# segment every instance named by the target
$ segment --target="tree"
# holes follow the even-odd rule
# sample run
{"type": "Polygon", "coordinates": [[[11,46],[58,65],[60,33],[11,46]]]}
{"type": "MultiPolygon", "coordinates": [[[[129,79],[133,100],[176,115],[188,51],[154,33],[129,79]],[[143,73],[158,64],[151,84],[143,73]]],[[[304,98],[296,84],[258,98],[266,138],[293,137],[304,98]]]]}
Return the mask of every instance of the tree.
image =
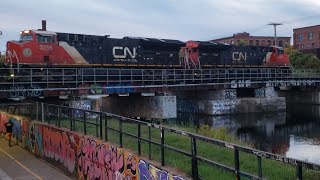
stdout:
{"type": "Polygon", "coordinates": [[[1,68],[4,64],[5,60],[5,56],[3,55],[1,55],[0,58],[0,66],[1,68]]]}
{"type": "Polygon", "coordinates": [[[245,40],[242,39],[238,42],[238,46],[247,46],[248,44],[249,43],[245,40]]]}
{"type": "Polygon", "coordinates": [[[288,54],[291,65],[295,68],[300,69],[320,69],[320,59],[318,58],[313,54],[308,54],[302,53],[297,50],[292,47],[294,46],[290,46],[284,50],[286,54],[288,54]]]}

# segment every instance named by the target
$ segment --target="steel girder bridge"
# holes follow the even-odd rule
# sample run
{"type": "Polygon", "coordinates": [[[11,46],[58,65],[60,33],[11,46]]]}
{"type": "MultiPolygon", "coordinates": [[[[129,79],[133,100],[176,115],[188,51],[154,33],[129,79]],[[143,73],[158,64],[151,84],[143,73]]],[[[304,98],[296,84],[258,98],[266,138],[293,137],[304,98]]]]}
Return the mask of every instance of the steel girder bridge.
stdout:
{"type": "Polygon", "coordinates": [[[320,86],[320,71],[314,70],[302,70],[275,68],[226,68],[204,69],[135,69],[113,68],[17,68],[0,68],[0,97],[37,97],[72,94],[72,95],[95,94],[129,93],[140,92],[158,92],[182,90],[210,89],[219,88],[246,88],[270,86],[276,87],[283,86],[320,86]]]}

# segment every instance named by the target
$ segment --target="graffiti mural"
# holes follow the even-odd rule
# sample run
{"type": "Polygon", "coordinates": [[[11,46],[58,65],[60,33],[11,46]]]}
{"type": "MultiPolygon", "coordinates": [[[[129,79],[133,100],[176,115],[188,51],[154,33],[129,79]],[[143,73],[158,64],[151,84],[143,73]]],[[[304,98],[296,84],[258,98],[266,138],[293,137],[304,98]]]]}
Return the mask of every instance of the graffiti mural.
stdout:
{"type": "Polygon", "coordinates": [[[160,169],[156,167],[151,164],[148,163],[143,160],[140,160],[139,163],[138,167],[139,169],[139,179],[143,180],[147,179],[145,180],[183,180],[184,178],[178,176],[174,176],[169,173],[166,171],[160,169]]]}
{"type": "Polygon", "coordinates": [[[43,129],[43,136],[42,134],[43,142],[43,149],[44,155],[45,157],[53,159],[60,162],[71,173],[75,171],[76,160],[77,144],[76,140],[78,136],[75,134],[67,133],[69,132],[59,130],[55,128],[47,126],[46,128],[46,125],[43,129]]]}
{"type": "Polygon", "coordinates": [[[6,131],[4,124],[7,123],[9,118],[8,118],[7,114],[4,113],[0,113],[0,136],[4,136],[4,135],[6,131]]]}
{"type": "MultiPolygon", "coordinates": [[[[46,160],[58,168],[59,168],[74,178],[86,180],[88,179],[119,180],[163,180],[182,180],[181,176],[175,176],[151,164],[125,149],[116,147],[100,140],[85,136],[81,136],[74,132],[35,121],[30,121],[26,119],[20,119],[9,115],[5,113],[0,113],[0,124],[7,122],[9,118],[13,121],[15,129],[15,135],[22,141],[18,145],[30,151],[35,155],[46,160]]],[[[4,129],[0,129],[0,133],[4,131],[4,129]]]]}
{"type": "Polygon", "coordinates": [[[123,149],[112,146],[98,142],[92,139],[83,137],[81,140],[80,146],[78,154],[78,173],[79,179],[106,179],[110,180],[117,179],[124,179],[124,177],[135,177],[136,173],[132,173],[132,171],[136,170],[136,167],[132,167],[132,165],[137,163],[132,163],[132,159],[128,155],[129,162],[127,159],[128,167],[131,169],[126,169],[124,165],[124,156],[123,149]]]}
{"type": "Polygon", "coordinates": [[[255,97],[262,98],[267,98],[278,97],[278,93],[275,91],[273,87],[267,87],[265,88],[255,89],[255,97]]]}

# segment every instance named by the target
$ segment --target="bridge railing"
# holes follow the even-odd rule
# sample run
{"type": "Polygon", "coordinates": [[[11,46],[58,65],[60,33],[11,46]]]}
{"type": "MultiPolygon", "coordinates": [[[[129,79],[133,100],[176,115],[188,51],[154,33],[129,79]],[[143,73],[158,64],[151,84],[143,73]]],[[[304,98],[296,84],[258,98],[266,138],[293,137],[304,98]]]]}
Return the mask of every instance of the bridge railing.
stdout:
{"type": "Polygon", "coordinates": [[[25,113],[34,119],[61,127],[69,128],[70,130],[92,135],[107,141],[117,144],[121,147],[129,148],[136,151],[140,155],[146,156],[150,159],[158,160],[162,166],[167,165],[171,165],[184,168],[186,172],[190,173],[193,179],[209,179],[214,177],[204,173],[204,169],[211,168],[212,172],[218,169],[223,171],[230,172],[229,176],[233,176],[237,179],[243,177],[251,179],[271,179],[270,174],[282,165],[286,166],[289,170],[285,170],[277,177],[281,179],[285,178],[290,179],[306,179],[319,177],[320,165],[282,156],[214,139],[200,135],[156,124],[108,113],[68,107],[51,104],[38,103],[33,105],[32,111],[25,113]],[[173,163],[172,159],[183,157],[188,160],[179,160],[180,164],[173,163]],[[254,161],[250,163],[251,168],[248,168],[244,161],[254,161]],[[230,159],[226,162],[224,159],[230,159]],[[184,167],[186,165],[190,167],[184,167]]]}
{"type": "Polygon", "coordinates": [[[151,86],[171,86],[175,85],[179,86],[183,85],[202,84],[209,84],[230,83],[231,81],[244,80],[249,80],[253,83],[258,83],[272,81],[284,81],[292,79],[296,77],[309,78],[315,77],[318,73],[310,70],[305,70],[297,72],[291,69],[271,68],[234,68],[199,69],[136,69],[114,68],[11,68],[0,68],[0,85],[20,85],[39,86],[39,88],[55,88],[58,84],[69,88],[88,83],[91,84],[112,84],[122,86],[140,87],[151,86]]]}

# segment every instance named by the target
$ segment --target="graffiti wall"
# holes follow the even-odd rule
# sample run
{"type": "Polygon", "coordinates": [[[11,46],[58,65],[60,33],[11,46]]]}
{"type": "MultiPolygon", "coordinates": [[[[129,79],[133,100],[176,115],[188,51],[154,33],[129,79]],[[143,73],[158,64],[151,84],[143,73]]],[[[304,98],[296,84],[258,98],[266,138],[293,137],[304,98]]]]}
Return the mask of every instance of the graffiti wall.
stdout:
{"type": "MultiPolygon", "coordinates": [[[[163,170],[125,149],[116,147],[100,140],[87,136],[81,135],[63,128],[58,128],[54,126],[39,122],[18,118],[5,113],[0,113],[0,123],[2,125],[10,119],[14,124],[14,131],[13,136],[16,137],[16,144],[30,151],[36,156],[40,157],[62,170],[68,175],[81,180],[93,179],[114,180],[164,180],[183,180],[184,178],[163,170]]],[[[5,131],[1,125],[0,132],[2,135],[5,131]]]]}

